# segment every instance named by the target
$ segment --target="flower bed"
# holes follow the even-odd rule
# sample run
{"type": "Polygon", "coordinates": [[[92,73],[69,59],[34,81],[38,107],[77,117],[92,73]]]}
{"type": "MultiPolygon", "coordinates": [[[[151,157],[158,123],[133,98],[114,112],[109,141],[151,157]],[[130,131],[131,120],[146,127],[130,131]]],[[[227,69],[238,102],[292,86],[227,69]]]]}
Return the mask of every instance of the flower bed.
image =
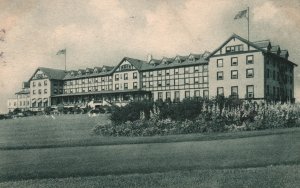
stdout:
{"type": "MultiPolygon", "coordinates": [[[[114,121],[110,124],[102,125],[98,125],[93,129],[93,133],[105,136],[148,136],[159,135],[182,134],[196,133],[215,132],[260,130],[267,129],[291,127],[300,127],[300,106],[295,104],[268,104],[245,101],[239,105],[234,107],[230,106],[226,106],[226,103],[222,106],[213,101],[199,101],[195,103],[192,100],[177,104],[153,104],[152,108],[147,102],[147,109],[140,102],[137,109],[134,104],[124,107],[118,108],[118,118],[121,114],[128,113],[135,114],[128,116],[132,119],[125,121],[124,116],[122,121],[114,121]],[[174,117],[175,109],[183,114],[174,117]],[[190,119],[186,112],[191,113],[190,119]],[[195,108],[188,108],[190,104],[195,108]],[[145,113],[149,113],[146,118],[145,113]]],[[[115,118],[114,113],[111,114],[115,118]]]]}

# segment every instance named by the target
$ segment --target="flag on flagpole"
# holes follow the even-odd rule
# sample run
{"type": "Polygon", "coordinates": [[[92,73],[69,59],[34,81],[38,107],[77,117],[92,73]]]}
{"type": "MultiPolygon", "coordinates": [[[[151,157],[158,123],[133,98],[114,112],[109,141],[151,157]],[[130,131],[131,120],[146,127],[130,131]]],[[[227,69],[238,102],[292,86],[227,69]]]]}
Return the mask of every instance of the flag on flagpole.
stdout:
{"type": "Polygon", "coordinates": [[[59,50],[56,55],[65,54],[66,54],[66,49],[61,49],[63,50],[59,50]]]}
{"type": "Polygon", "coordinates": [[[247,17],[248,10],[247,9],[245,10],[239,11],[234,18],[235,19],[240,19],[244,17],[248,18],[247,17]]]}

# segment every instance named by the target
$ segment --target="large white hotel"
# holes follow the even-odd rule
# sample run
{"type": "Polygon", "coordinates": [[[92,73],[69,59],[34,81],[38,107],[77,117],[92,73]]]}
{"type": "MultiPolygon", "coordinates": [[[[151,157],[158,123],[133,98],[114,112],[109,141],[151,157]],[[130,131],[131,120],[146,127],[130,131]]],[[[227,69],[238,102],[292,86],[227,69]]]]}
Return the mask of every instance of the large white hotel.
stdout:
{"type": "Polygon", "coordinates": [[[233,33],[232,36],[211,53],[207,52],[200,54],[190,54],[186,56],[177,56],[173,58],[164,58],[160,60],[150,57],[147,61],[126,57],[121,60],[116,67],[106,66],[67,71],[41,67],[37,68],[27,83],[23,84],[23,90],[17,93],[15,98],[8,100],[8,109],[11,110],[18,108],[25,110],[30,109],[30,110],[39,111],[49,106],[54,107],[60,104],[70,107],[75,106],[85,106],[92,101],[99,104],[110,104],[123,105],[133,100],[151,99],[154,100],[160,99],[164,100],[179,101],[185,98],[196,97],[212,98],[218,95],[231,96],[235,96],[242,99],[249,98],[256,100],[263,100],[268,99],[280,101],[294,101],[294,68],[298,65],[288,60],[289,54],[287,50],[282,50],[278,45],[274,45],[268,40],[253,42],[249,42],[245,39],[233,33]]]}

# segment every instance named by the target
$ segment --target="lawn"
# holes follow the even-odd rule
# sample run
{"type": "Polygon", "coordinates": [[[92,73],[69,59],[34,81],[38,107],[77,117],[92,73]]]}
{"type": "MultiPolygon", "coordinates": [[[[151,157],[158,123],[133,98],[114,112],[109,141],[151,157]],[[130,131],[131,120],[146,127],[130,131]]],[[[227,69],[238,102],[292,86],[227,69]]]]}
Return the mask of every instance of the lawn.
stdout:
{"type": "Polygon", "coordinates": [[[55,119],[49,116],[42,116],[30,117],[8,120],[0,120],[0,150],[24,149],[43,148],[71,147],[84,146],[118,145],[123,144],[133,144],[156,143],[182,142],[185,141],[201,141],[223,139],[227,139],[262,136],[273,134],[282,134],[294,132],[300,132],[300,128],[281,129],[245,132],[221,133],[197,134],[175,135],[144,137],[103,137],[91,134],[93,127],[98,124],[104,124],[109,122],[108,115],[106,114],[101,114],[100,116],[90,117],[85,114],[81,115],[69,115],[55,116],[55,119]]]}
{"type": "Polygon", "coordinates": [[[300,128],[270,130],[246,132],[178,135],[146,137],[103,137],[90,134],[93,127],[98,123],[105,123],[109,122],[107,115],[102,115],[95,117],[89,117],[85,115],[65,115],[54,118],[42,116],[0,121],[0,187],[144,187],[204,187],[298,187],[300,179],[299,175],[300,167],[300,128]]]}
{"type": "Polygon", "coordinates": [[[43,178],[50,178],[75,176],[114,175],[137,173],[165,172],[175,170],[214,169],[261,167],[270,165],[289,164],[299,164],[300,158],[300,132],[293,132],[291,133],[234,139],[206,141],[178,142],[170,143],[130,144],[100,146],[78,147],[49,148],[39,149],[15,150],[4,150],[0,151],[0,180],[43,178]]]}
{"type": "Polygon", "coordinates": [[[162,173],[139,174],[117,175],[97,176],[53,179],[41,179],[7,182],[0,183],[0,187],[6,188],[15,187],[31,188],[35,187],[52,188],[74,188],[78,187],[101,188],[109,187],[114,188],[124,187],[137,188],[143,187],[164,188],[200,187],[213,188],[218,188],[225,187],[231,188],[238,187],[240,188],[245,187],[251,187],[255,188],[259,187],[280,188],[289,188],[298,187],[300,184],[300,180],[299,176],[300,172],[300,165],[282,165],[278,166],[272,166],[252,168],[230,169],[217,169],[201,170],[179,171],[173,171],[162,173]]]}

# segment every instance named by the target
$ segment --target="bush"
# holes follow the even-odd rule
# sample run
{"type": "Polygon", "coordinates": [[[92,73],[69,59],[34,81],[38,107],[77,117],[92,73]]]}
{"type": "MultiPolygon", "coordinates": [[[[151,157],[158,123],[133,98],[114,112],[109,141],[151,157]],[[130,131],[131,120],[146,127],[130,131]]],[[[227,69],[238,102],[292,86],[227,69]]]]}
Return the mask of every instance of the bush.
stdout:
{"type": "Polygon", "coordinates": [[[151,101],[145,100],[144,101],[140,101],[132,102],[123,107],[113,106],[112,108],[112,112],[110,116],[110,120],[111,120],[113,124],[117,124],[124,123],[128,121],[132,121],[131,122],[138,120],[142,118],[149,119],[150,117],[150,111],[151,111],[153,107],[153,103],[151,101]]]}
{"type": "Polygon", "coordinates": [[[258,130],[291,127],[300,127],[300,106],[289,104],[267,104],[248,101],[241,102],[235,98],[228,98],[220,97],[212,100],[206,100],[193,98],[187,99],[180,103],[157,101],[153,103],[149,101],[133,102],[123,107],[113,106],[111,116],[112,124],[104,125],[98,125],[93,129],[93,133],[105,136],[150,136],[157,135],[180,134],[214,132],[258,130]]]}

